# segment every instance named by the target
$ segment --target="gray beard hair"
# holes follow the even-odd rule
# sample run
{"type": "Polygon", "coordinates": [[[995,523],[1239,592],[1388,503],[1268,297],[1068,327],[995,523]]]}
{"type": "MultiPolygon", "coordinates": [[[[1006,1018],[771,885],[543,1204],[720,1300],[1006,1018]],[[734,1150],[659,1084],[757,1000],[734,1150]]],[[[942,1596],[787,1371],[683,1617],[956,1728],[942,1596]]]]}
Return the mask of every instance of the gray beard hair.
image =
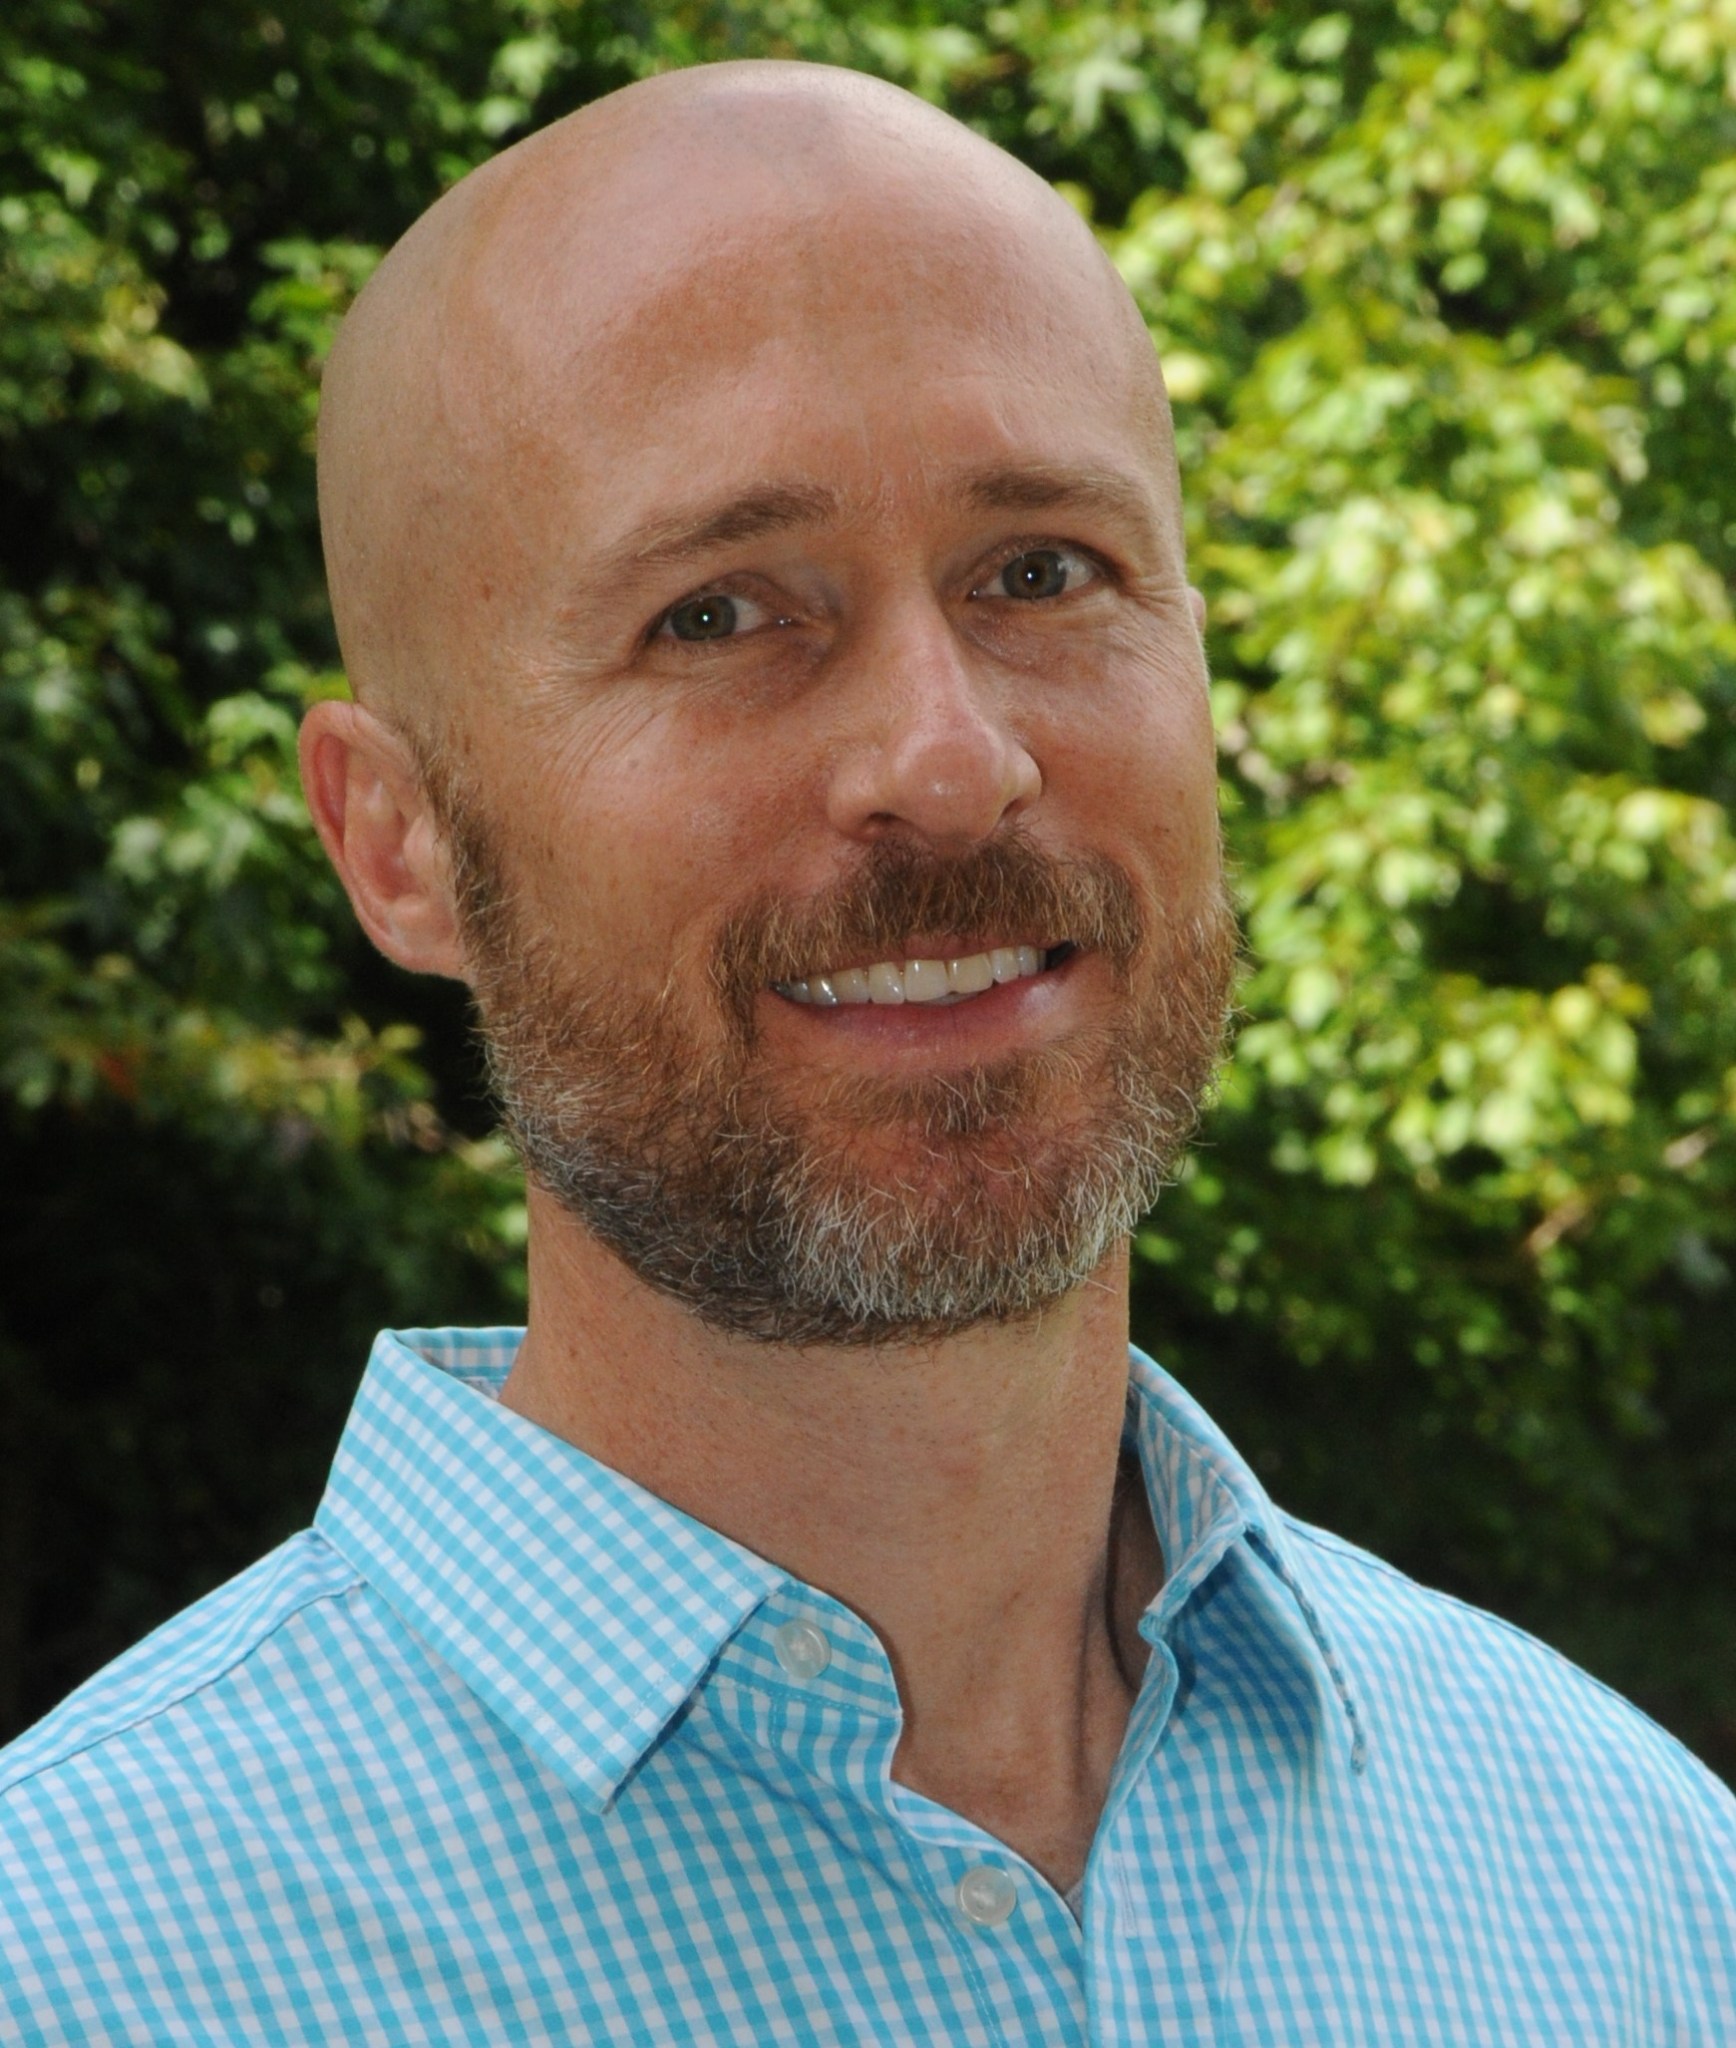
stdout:
{"type": "Polygon", "coordinates": [[[486,1043],[493,1086],[527,1174],[640,1277],[721,1332],[792,1347],[929,1340],[984,1323],[1023,1321],[1083,1284],[1171,1182],[1197,1123],[1224,1027],[1225,940],[1189,933],[1195,970],[1174,977],[1163,1025],[1157,1062],[1105,1035],[959,1076],[837,1090],[835,1127],[815,1136],[780,1114],[764,1085],[698,1060],[649,1018],[604,1049],[600,1021],[568,998],[552,1039],[544,1004],[490,1009],[486,1043]],[[899,1181],[853,1167],[852,1130],[903,1123],[911,1158],[899,1181]],[[1091,1091],[1094,1068],[1100,1102],[1070,1130],[1043,1128],[1043,1100],[1091,1091]]]}
{"type": "MultiPolygon", "coordinates": [[[[836,1079],[799,1113],[778,1102],[778,1077],[755,1059],[744,991],[764,986],[768,924],[756,925],[734,993],[717,986],[719,1028],[705,1046],[679,1025],[670,993],[628,1011],[612,990],[577,985],[544,938],[530,939],[503,888],[498,860],[467,807],[448,813],[466,943],[492,1082],[508,1132],[530,1177],[643,1280],[722,1333],[787,1346],[857,1346],[929,1341],[979,1324],[1024,1321],[1085,1283],[1150,1208],[1179,1167],[1221,1054],[1236,955],[1235,921],[1221,893],[1204,917],[1141,945],[1132,910],[1106,914],[1105,944],[1143,968],[1144,1002],[1123,974],[1123,1021],[1049,1048],[945,1077],[836,1079]],[[858,1148],[889,1128],[901,1138],[897,1176],[863,1165],[858,1148]],[[1047,1105],[1072,1104],[1066,1121],[1047,1105]]],[[[1018,929],[1018,916],[981,922],[1018,929]]]]}
{"type": "MultiPolygon", "coordinates": [[[[493,1030],[489,1063],[507,1127],[529,1174],[642,1278],[723,1332],[784,1345],[882,1344],[934,1339],[977,1324],[1024,1320],[1086,1282],[1172,1179],[1194,1129],[1209,1073],[1176,1081],[1120,1056],[1111,1068],[1112,1107],[1062,1144],[1024,1133],[1031,1159],[985,1159],[983,1140],[1018,1141],[992,1076],[980,1072],[904,1090],[916,1157],[896,1182],[852,1169],[847,1129],[806,1140],[744,1086],[714,1094],[689,1086],[660,1109],[655,1129],[626,1117],[609,1075],[526,1062],[523,1034],[493,1030]]],[[[1087,1084],[1086,1061],[1074,1050],[1031,1056],[1014,1085],[1036,1105],[1051,1088],[1087,1084]]],[[[644,1072],[681,1071],[658,1057],[644,1072]]]]}

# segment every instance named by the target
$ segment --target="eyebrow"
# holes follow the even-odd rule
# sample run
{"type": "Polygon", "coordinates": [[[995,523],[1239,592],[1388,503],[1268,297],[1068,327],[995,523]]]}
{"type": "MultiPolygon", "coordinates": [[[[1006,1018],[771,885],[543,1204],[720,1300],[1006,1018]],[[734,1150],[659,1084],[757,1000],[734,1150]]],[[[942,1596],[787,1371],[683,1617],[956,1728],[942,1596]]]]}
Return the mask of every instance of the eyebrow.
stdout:
{"type": "Polygon", "coordinates": [[[809,484],[775,484],[756,488],[702,511],[652,522],[631,533],[612,554],[613,560],[643,568],[670,568],[715,550],[805,525],[819,524],[836,517],[840,502],[832,490],[809,484]]]}
{"type": "MultiPolygon", "coordinates": [[[[842,515],[842,499],[829,487],[800,482],[761,485],[703,510],[652,521],[626,536],[599,567],[605,575],[617,569],[652,570],[677,567],[716,550],[798,528],[836,522],[842,515]]],[[[1117,470],[1049,464],[1020,464],[974,473],[959,481],[953,494],[964,504],[980,509],[1048,510],[1058,507],[1077,507],[1151,532],[1156,522],[1150,495],[1134,476],[1117,470]]]]}
{"type": "Polygon", "coordinates": [[[962,494],[966,502],[984,509],[1046,510],[1061,506],[1093,512],[1149,531],[1155,524],[1155,510],[1150,493],[1133,475],[1117,470],[1065,465],[1023,464],[979,473],[966,480],[962,494]]]}

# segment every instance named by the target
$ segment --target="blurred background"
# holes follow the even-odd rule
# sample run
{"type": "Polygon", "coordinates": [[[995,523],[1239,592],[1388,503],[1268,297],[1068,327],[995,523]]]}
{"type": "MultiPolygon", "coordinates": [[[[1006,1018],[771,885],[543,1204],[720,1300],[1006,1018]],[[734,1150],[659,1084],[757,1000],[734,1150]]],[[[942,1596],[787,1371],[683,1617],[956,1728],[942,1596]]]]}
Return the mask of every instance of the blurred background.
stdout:
{"type": "Polygon", "coordinates": [[[1093,223],[1148,314],[1175,396],[1195,573],[1208,595],[1226,813],[1252,957],[1238,1051],[1196,1162],[1139,1236],[1135,1332],[1227,1425],[1281,1503],[1538,1632],[1635,1699],[1736,1780],[1736,444],[1736,0],[1229,0],[992,7],[857,0],[640,7],[597,0],[9,0],[0,27],[0,1735],[14,1732],[143,1631],[307,1520],[376,1326],[517,1317],[522,1198],[484,1099],[461,991],[400,976],[358,940],[303,814],[291,742],[303,706],[342,689],[317,554],[311,446],[323,352],[378,255],[450,181],[519,134],[649,70],[724,56],[798,55],[877,71],[945,105],[1056,181],[1093,223]]]}

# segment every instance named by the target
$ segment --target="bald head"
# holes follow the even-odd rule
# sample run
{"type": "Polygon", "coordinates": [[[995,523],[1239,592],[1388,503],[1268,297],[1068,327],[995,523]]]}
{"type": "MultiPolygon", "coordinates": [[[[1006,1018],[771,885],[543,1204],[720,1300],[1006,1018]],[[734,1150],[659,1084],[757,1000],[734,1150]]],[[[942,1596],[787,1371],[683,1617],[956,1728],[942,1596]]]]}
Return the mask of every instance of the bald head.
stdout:
{"type": "MultiPolygon", "coordinates": [[[[481,688],[518,654],[526,598],[558,604],[565,566],[588,539],[566,516],[610,493],[610,467],[633,463],[633,432],[724,367],[768,364],[795,339],[843,331],[880,350],[905,347],[914,307],[943,307],[977,331],[1066,353],[1076,332],[1083,373],[1125,379],[1130,422],[1173,500],[1173,463],[1162,383],[1136,310],[1083,223],[1044,183],[1005,153],[900,88],[828,66],[757,62],[710,66],[649,79],[599,101],[504,152],[449,191],[393,248],[343,325],[325,375],[319,435],[320,506],[332,601],[354,690],[413,739],[432,737],[459,690],[481,688]]],[[[740,432],[753,432],[752,399],[743,393],[740,432]]]]}

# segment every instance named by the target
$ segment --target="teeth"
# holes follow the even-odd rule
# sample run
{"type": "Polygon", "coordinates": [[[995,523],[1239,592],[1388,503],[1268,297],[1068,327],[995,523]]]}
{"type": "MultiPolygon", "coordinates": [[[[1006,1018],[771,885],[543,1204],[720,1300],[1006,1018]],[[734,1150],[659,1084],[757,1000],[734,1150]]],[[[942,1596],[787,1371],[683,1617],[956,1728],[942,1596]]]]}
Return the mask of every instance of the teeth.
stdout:
{"type": "Polygon", "coordinates": [[[919,959],[905,963],[903,979],[904,1000],[908,1003],[923,1003],[938,1000],[950,993],[947,965],[944,961],[919,959]]]}
{"type": "Polygon", "coordinates": [[[996,985],[1034,976],[1042,970],[1042,954],[1035,946],[1002,947],[950,960],[928,959],[876,963],[866,969],[854,968],[812,975],[803,980],[774,984],[778,992],[793,1001],[821,1006],[924,1003],[974,996],[996,985]]]}
{"type": "Polygon", "coordinates": [[[867,970],[869,1000],[881,1004],[902,1004],[905,999],[902,973],[898,967],[887,963],[878,963],[867,970]]]}

